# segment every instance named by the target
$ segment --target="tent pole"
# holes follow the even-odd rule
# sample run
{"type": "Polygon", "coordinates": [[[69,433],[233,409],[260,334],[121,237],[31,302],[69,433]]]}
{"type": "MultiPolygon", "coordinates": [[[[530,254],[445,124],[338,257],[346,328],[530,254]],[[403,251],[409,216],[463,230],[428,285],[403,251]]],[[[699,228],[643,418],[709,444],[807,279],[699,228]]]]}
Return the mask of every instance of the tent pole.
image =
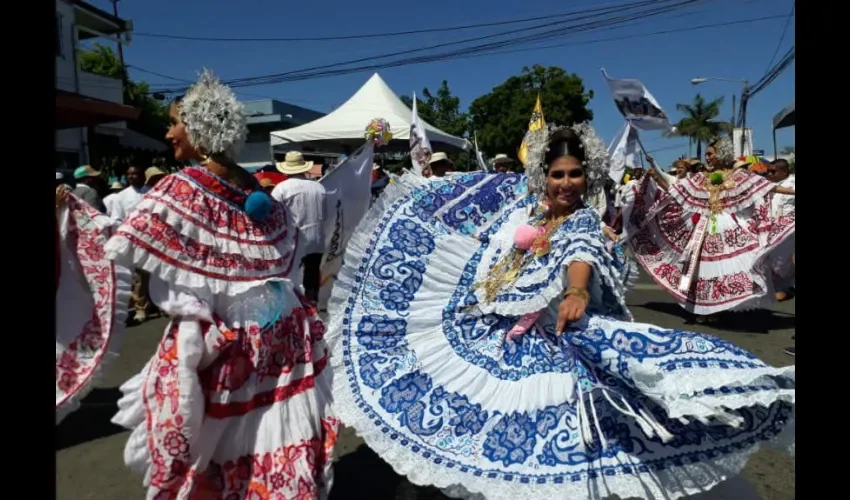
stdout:
{"type": "Polygon", "coordinates": [[[773,131],[773,136],[774,156],[774,160],[778,160],[778,155],[776,137],[776,129],[774,126],[773,131]]]}

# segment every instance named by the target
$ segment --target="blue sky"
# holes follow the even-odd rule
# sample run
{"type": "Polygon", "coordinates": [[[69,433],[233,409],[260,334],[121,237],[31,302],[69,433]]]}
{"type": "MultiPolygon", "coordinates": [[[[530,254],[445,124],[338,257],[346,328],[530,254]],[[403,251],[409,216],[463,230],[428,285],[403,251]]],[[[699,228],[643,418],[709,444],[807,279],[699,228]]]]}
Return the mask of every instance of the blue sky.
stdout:
{"type": "MultiPolygon", "coordinates": [[[[538,43],[535,47],[563,44],[567,46],[406,66],[378,71],[396,93],[420,92],[424,85],[435,89],[445,78],[465,109],[471,101],[520,71],[525,64],[557,65],[582,77],[595,96],[590,105],[595,114],[594,125],[607,143],[615,136],[622,124],[599,69],[604,66],[614,78],[637,78],[643,82],[674,120],[679,119],[676,103],[690,103],[698,90],[707,98],[725,96],[722,117],[731,117],[732,93],[740,94],[740,84],[710,81],[695,88],[689,81],[693,76],[743,78],[755,83],[765,72],[777,46],[794,0],[704,0],[689,8],[662,17],[636,21],[626,26],[538,43]],[[781,18],[661,35],[581,44],[593,40],[746,20],[770,16],[781,18]]],[[[536,0],[532,2],[489,0],[403,2],[391,8],[389,2],[345,2],[338,0],[291,2],[268,0],[123,0],[119,3],[120,17],[133,19],[135,32],[205,37],[318,37],[411,30],[503,21],[625,3],[630,0],[536,0]]],[[[209,67],[224,80],[275,73],[515,29],[510,27],[464,30],[377,39],[330,41],[224,43],[168,40],[136,35],[125,53],[126,63],[169,76],[194,80],[202,67],[209,67]]],[[[247,101],[271,97],[326,112],[346,101],[372,74],[366,72],[299,82],[281,83],[240,89],[240,97],[247,101]]],[[[772,153],[771,117],[795,99],[794,65],[750,101],[747,124],[754,127],[755,147],[772,153]]],[[[667,163],[687,151],[687,140],[661,138],[657,132],[642,133],[644,144],[660,162],[667,163]]],[[[776,56],[777,60],[795,42],[793,17],[776,56]]],[[[777,132],[778,147],[794,145],[794,127],[777,132]]],[[[164,78],[134,71],[133,78],[155,84],[175,84],[164,78]]],[[[109,0],[90,0],[92,4],[112,12],[109,0]]]]}

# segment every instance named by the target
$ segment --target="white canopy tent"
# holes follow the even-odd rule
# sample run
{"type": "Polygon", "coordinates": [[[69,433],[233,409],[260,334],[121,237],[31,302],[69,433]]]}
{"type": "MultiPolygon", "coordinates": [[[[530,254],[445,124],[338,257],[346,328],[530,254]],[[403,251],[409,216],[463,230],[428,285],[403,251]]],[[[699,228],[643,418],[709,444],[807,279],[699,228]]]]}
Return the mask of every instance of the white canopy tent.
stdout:
{"type": "MultiPolygon", "coordinates": [[[[309,143],[317,141],[338,141],[363,140],[366,126],[373,118],[383,118],[389,122],[394,140],[409,140],[411,124],[411,111],[376,72],[351,98],[331,113],[313,121],[294,128],[271,132],[270,139],[272,147],[296,143],[309,143]]],[[[470,146],[466,139],[450,135],[425,122],[426,135],[432,144],[437,143],[465,150],[470,146]]]]}

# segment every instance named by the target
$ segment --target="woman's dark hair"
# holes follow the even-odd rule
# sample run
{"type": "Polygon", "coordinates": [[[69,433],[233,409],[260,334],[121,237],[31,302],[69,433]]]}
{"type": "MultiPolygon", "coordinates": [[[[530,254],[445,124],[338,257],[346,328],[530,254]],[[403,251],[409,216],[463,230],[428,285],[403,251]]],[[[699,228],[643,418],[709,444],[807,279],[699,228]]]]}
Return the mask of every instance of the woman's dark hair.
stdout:
{"type": "Polygon", "coordinates": [[[548,167],[557,159],[564,156],[571,156],[577,159],[584,169],[585,154],[580,137],[571,129],[567,128],[556,132],[550,140],[549,145],[549,149],[545,156],[545,162],[548,172],[548,167]]]}

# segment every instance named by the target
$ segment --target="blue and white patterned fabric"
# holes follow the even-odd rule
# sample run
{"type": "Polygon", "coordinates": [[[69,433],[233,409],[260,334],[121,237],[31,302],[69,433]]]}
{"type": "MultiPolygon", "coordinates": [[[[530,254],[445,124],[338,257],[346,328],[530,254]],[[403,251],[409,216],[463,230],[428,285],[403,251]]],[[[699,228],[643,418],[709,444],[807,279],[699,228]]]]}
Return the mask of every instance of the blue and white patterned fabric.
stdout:
{"type": "Polygon", "coordinates": [[[344,423],[356,429],[366,443],[414,483],[441,487],[451,496],[470,497],[480,494],[491,500],[526,498],[674,498],[703,491],[738,473],[761,443],[778,441],[793,452],[795,368],[772,368],[733,344],[710,336],[631,322],[625,302],[623,255],[606,248],[594,210],[576,211],[552,237],[550,254],[525,267],[513,287],[501,291],[493,303],[485,304],[473,287],[511,246],[515,227],[528,222],[536,202],[527,196],[525,178],[516,174],[463,174],[413,187],[392,183],[354,233],[331,298],[329,339],[333,347],[335,406],[344,423]],[[560,336],[554,332],[559,301],[567,285],[565,268],[576,260],[593,265],[588,315],[560,336]],[[535,325],[514,341],[505,336],[523,314],[543,310],[535,325]]]}

